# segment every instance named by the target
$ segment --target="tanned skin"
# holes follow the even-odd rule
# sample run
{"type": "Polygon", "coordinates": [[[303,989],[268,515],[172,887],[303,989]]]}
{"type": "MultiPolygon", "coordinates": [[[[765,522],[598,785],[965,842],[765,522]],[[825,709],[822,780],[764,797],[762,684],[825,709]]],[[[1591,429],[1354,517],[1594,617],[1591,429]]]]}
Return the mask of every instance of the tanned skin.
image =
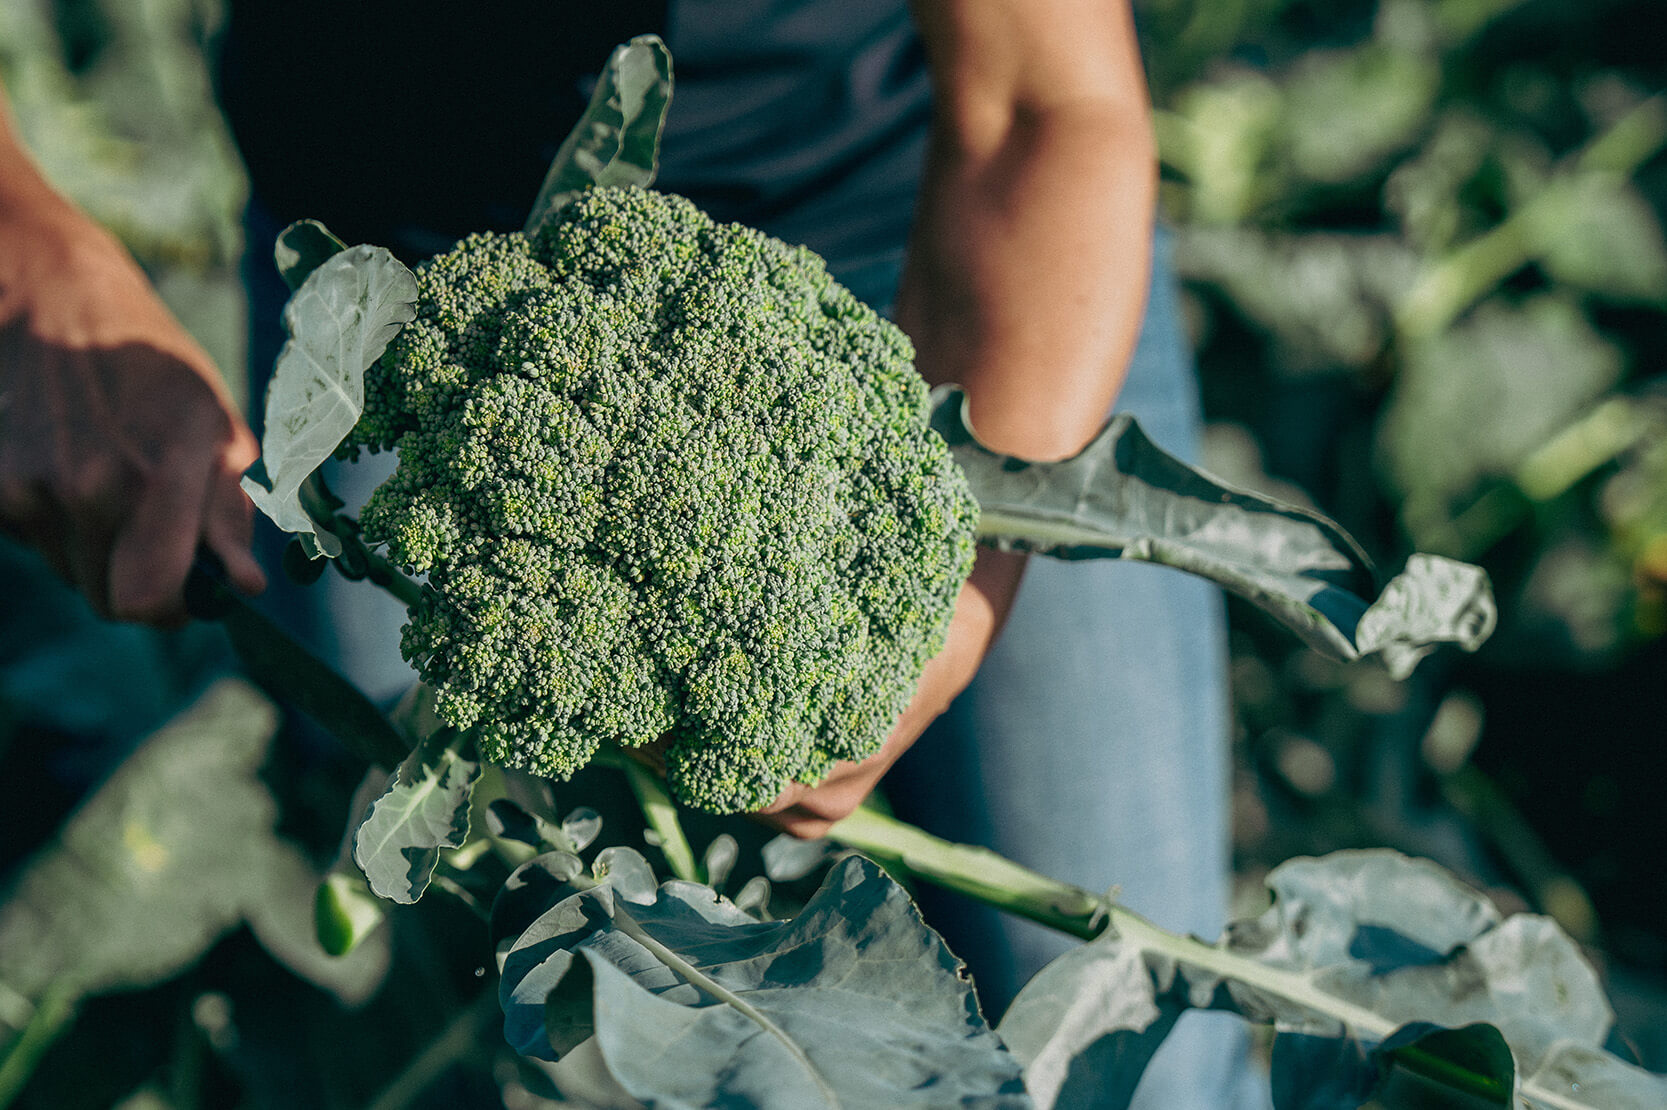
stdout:
{"type": "MultiPolygon", "coordinates": [[[[917,365],[930,384],[956,383],[968,390],[972,425],[981,441],[996,451],[1037,460],[1070,458],[1098,433],[1124,378],[1138,335],[1148,291],[1157,173],[1146,83],[1128,5],[1095,0],[915,0],[912,7],[927,50],[936,103],[927,165],[898,302],[897,320],[917,346],[917,365]]],[[[789,833],[814,838],[855,808],[906,749],[969,682],[1016,598],[1024,557],[983,550],[959,599],[946,647],[926,668],[915,698],[880,754],[860,763],[841,765],[815,788],[792,787],[766,813],[789,833]]]]}

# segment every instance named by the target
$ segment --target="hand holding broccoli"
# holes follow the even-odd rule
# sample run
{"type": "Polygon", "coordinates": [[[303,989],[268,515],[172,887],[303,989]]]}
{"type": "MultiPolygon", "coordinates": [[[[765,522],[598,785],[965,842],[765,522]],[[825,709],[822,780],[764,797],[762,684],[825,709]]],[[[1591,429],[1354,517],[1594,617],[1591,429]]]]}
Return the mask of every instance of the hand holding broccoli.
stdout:
{"type": "Polygon", "coordinates": [[[256,593],[265,582],[249,551],[251,508],[237,481],[259,450],[208,357],[174,320],[122,246],[41,181],[8,128],[0,100],[0,312],[0,529],[32,545],[104,615],[166,623],[184,619],[180,590],[199,542],[216,551],[238,588],[256,593]]]}

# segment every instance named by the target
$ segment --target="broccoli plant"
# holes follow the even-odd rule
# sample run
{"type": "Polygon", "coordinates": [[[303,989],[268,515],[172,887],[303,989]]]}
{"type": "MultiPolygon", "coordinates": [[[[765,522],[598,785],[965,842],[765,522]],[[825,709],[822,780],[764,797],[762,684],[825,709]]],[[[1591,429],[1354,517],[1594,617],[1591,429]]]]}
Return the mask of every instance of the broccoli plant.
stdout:
{"type": "Polygon", "coordinates": [[[684,198],[633,187],[584,191],[532,235],[476,234],[418,268],[416,314],[367,373],[364,411],[342,450],[398,448],[398,469],[363,506],[361,533],[405,571],[428,576],[404,635],[403,652],[437,694],[436,712],[455,728],[473,728],[481,754],[494,763],[565,778],[606,745],[636,747],[665,738],[664,764],[676,795],[695,807],[724,813],[764,807],[791,781],[816,781],[835,762],[877,751],[929,658],[941,648],[958,589],[971,566],[977,505],[942,439],[927,428],[928,397],[902,333],[832,280],[818,257],[741,226],[717,224],[684,198]]]}
{"type": "Polygon", "coordinates": [[[435,713],[495,764],[565,778],[606,748],[659,744],[672,789],[681,802],[716,813],[762,808],[792,782],[815,783],[837,762],[876,753],[944,635],[977,541],[1063,558],[1141,558],[1201,574],[1257,602],[1318,648],[1345,657],[1377,653],[1400,674],[1442,640],[1476,646],[1494,622],[1485,575],[1466,565],[1422,555],[1384,589],[1351,538],[1321,516],[1225,487],[1158,450],[1126,415],[1111,422],[1090,448],[1064,463],[1030,463],[993,454],[979,445],[953,388],[928,396],[904,334],[834,281],[818,257],[743,226],[718,224],[685,199],[627,183],[568,190],[523,233],[473,235],[410,273],[378,248],[343,249],[302,280],[326,233],[303,225],[286,246],[299,287],[268,407],[270,490],[251,479],[244,484],[280,525],[305,534],[317,555],[370,547],[399,580],[410,614],[401,649],[435,693],[435,713]],[[363,450],[398,449],[399,466],[350,522],[315,495],[310,511],[299,498],[325,456],[354,459],[363,450]]]}
{"type": "MultiPolygon", "coordinates": [[[[1478,568],[1421,555],[1383,586],[1355,542],[1324,517],[1223,485],[1157,450],[1122,416],[1076,458],[1043,464],[997,456],[978,443],[958,391],[925,392],[903,335],[837,285],[816,257],[649,189],[671,73],[663,45],[645,38],[617,52],[521,233],[472,236],[411,273],[378,247],[344,247],[316,224],[298,224],[279,240],[278,263],[295,290],[272,392],[262,468],[245,486],[311,559],[385,586],[409,606],[403,649],[422,677],[393,729],[211,580],[197,587],[260,669],[396,775],[359,824],[352,855],[377,896],[414,901],[436,875],[496,860],[501,887],[490,912],[508,1041],[566,1097],[608,1105],[1125,1105],[1144,1062],[1186,1005],[1229,1008],[1288,1034],[1274,1062],[1281,1106],[1353,1106],[1397,1067],[1490,1104],[1597,1106],[1652,1105],[1657,1079],[1601,1051],[1611,1019],[1586,965],[1552,926],[1501,926],[1481,900],[1425,866],[1390,857],[1347,857],[1280,875],[1276,907],[1212,945],[1166,934],[1106,899],[860,810],[831,835],[888,865],[1092,940],[1035,980],[998,1031],[985,1024],[954,961],[885,872],[862,860],[840,862],[798,917],[761,921],[756,891],[724,899],[717,853],[697,863],[677,818],[679,804],[716,812],[746,810],[876,749],[941,639],[976,542],[1066,558],[1138,558],[1206,576],[1262,606],[1316,648],[1347,659],[1376,654],[1398,675],[1443,641],[1474,648],[1494,624],[1486,576],[1478,568]],[[485,836],[468,821],[483,762],[557,778],[597,760],[625,768],[675,879],[660,886],[644,856],[616,844],[583,862],[593,825],[492,801],[485,836]],[[314,474],[325,459],[393,448],[400,465],[353,518],[314,474]],[[620,751],[662,744],[666,783],[620,751]],[[1537,981],[1527,971],[1554,949],[1559,963],[1537,981]]],[[[345,871],[320,888],[320,934],[339,951],[373,925],[379,911],[345,871]]]]}

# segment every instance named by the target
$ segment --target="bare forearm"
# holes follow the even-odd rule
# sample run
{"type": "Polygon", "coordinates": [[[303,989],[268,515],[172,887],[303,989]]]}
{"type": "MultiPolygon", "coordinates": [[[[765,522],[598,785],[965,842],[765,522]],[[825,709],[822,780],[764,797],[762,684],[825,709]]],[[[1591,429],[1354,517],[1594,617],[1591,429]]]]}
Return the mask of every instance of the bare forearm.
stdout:
{"type": "Polygon", "coordinates": [[[72,208],[46,181],[28,153],[12,115],[5,90],[0,86],[0,224],[11,223],[17,224],[47,216],[55,217],[69,214],[72,208]]]}
{"type": "Polygon", "coordinates": [[[1004,20],[985,6],[919,1],[917,8],[929,45],[939,99],[931,151],[898,309],[899,321],[916,341],[918,365],[930,382],[957,382],[970,392],[974,427],[990,447],[1038,459],[1073,454],[1098,430],[1121,383],[1138,331],[1146,296],[1156,175],[1144,84],[1126,14],[1099,4],[1099,26],[1082,40],[1052,30],[1074,7],[1070,0],[1040,0],[1052,19],[1029,7],[1004,20]]]}

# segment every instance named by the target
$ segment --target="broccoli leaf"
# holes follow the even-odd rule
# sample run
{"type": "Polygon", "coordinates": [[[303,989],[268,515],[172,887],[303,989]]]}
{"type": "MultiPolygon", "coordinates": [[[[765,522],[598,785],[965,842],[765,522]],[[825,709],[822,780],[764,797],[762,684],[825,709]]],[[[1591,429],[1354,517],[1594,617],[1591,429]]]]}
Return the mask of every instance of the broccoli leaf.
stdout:
{"type": "Polygon", "coordinates": [[[1472,651],[1491,633],[1497,615],[1487,576],[1479,568],[1436,556],[1418,555],[1380,593],[1370,560],[1345,530],[1319,514],[1229,487],[1155,447],[1127,413],[1115,416],[1096,439],[1075,457],[1057,462],[1029,462],[996,454],[979,443],[966,418],[966,395],[950,386],[934,390],[932,422],[966,473],[981,507],[980,542],[1000,548],[1033,552],[1064,559],[1127,558],[1166,565],[1197,574],[1249,600],[1285,624],[1314,649],[1346,661],[1377,653],[1395,676],[1403,678],[1436,643],[1455,642],[1472,651]]]}
{"type": "Polygon", "coordinates": [[[551,216],[589,185],[649,187],[657,174],[660,138],[673,87],[671,55],[662,41],[655,35],[642,35],[615,49],[605,66],[584,115],[560,146],[532,208],[525,229],[528,235],[535,234],[551,216]]]}
{"type": "Polygon", "coordinates": [[[482,766],[464,753],[469,746],[467,734],[441,728],[428,735],[401,764],[391,785],[371,806],[353,837],[353,858],[377,895],[404,905],[417,901],[430,883],[441,849],[461,847],[468,835],[471,795],[482,766]]]}
{"type": "Polygon", "coordinates": [[[1257,918],[1235,921],[1215,947],[1171,936],[1122,911],[1102,936],[1052,962],[1023,989],[998,1028],[1005,1041],[1026,1063],[1027,1085],[1041,1107],[1124,1107],[1141,1070],[1182,1011],[1190,1006],[1227,1010],[1274,1026],[1273,1089],[1275,1106],[1326,1109],[1358,1106],[1390,1084],[1437,1074],[1449,1094],[1457,1084],[1481,1104],[1512,1105],[1513,1090],[1524,1106],[1629,1110],[1662,1105],[1667,1082],[1602,1050],[1615,1021],[1596,975],[1573,942],[1547,918],[1519,914],[1503,921],[1485,897],[1430,863],[1379,850],[1289,861],[1268,875],[1273,905],[1257,918]]]}
{"type": "Polygon", "coordinates": [[[290,224],[277,237],[274,246],[274,260],[276,266],[292,293],[298,290],[310,274],[327,259],[346,249],[346,245],[317,220],[303,219],[290,224]]]}
{"type": "Polygon", "coordinates": [[[853,856],[838,864],[798,918],[766,924],[748,916],[706,886],[675,880],[647,892],[552,881],[536,859],[519,870],[505,890],[544,889],[547,909],[523,927],[494,908],[507,1036],[520,1052],[558,1061],[550,1073],[558,1085],[604,1082],[612,1094],[652,1105],[793,1107],[942,1106],[1017,1108],[1028,1106],[1016,1061],[982,1021],[956,959],[924,924],[900,887],[868,860],[853,856]]]}
{"type": "Polygon", "coordinates": [[[359,418],[364,403],[363,371],[379,357],[397,330],[413,318],[417,288],[414,275],[385,249],[363,245],[340,251],[321,262],[306,277],[284,310],[284,322],[290,337],[279,356],[266,399],[261,464],[271,488],[246,475],[241,484],[253,502],[283,530],[300,535],[310,557],[340,554],[340,542],[309,515],[301,496],[302,485],[340,445],[359,418]]]}

